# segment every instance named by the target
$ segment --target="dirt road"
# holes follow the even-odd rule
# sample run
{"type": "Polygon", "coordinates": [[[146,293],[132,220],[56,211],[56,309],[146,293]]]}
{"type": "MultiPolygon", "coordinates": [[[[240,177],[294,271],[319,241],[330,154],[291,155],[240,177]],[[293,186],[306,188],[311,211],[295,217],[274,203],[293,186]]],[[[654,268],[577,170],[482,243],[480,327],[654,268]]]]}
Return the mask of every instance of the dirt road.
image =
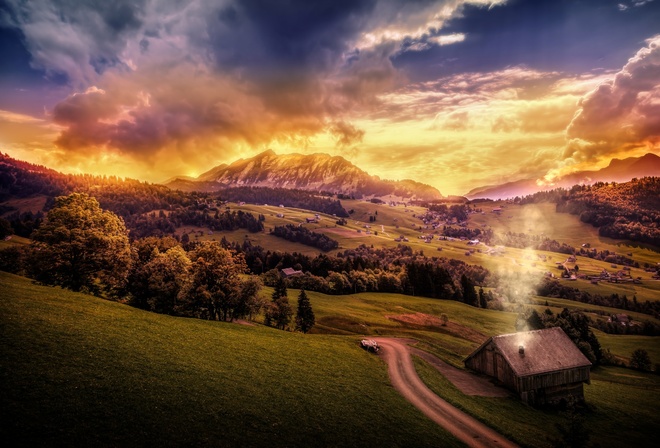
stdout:
{"type": "Polygon", "coordinates": [[[375,338],[382,350],[382,356],[387,363],[389,375],[393,385],[402,395],[431,419],[446,429],[459,439],[471,447],[514,447],[518,446],[490,428],[459,410],[437,396],[422,382],[415,370],[409,348],[403,340],[387,338],[375,338]]]}

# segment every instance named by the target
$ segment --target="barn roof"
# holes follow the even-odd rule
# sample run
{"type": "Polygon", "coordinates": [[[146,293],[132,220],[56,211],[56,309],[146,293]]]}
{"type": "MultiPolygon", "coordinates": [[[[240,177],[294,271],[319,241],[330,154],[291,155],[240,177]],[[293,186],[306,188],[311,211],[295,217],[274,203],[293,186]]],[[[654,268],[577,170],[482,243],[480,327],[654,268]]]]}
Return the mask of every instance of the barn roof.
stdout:
{"type": "Polygon", "coordinates": [[[302,273],[302,271],[293,269],[294,268],[286,268],[282,269],[282,274],[283,272],[284,276],[288,277],[296,275],[301,275],[302,273]]]}
{"type": "Polygon", "coordinates": [[[553,371],[590,366],[590,362],[559,326],[545,329],[495,336],[489,339],[470,355],[467,359],[472,357],[490,344],[502,355],[518,377],[547,373],[553,371]],[[524,353],[520,353],[520,346],[524,347],[524,353]]]}

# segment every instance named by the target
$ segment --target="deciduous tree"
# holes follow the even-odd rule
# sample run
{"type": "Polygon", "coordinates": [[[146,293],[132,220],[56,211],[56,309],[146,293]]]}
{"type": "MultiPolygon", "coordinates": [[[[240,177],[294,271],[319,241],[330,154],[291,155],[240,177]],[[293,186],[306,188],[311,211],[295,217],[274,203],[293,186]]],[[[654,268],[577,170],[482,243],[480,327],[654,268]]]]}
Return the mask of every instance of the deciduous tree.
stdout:
{"type": "Polygon", "coordinates": [[[243,285],[240,275],[244,273],[247,268],[242,257],[233,255],[229,250],[225,249],[217,242],[204,242],[189,254],[192,262],[190,280],[180,295],[180,305],[176,307],[178,312],[200,318],[212,320],[227,320],[232,318],[232,312],[239,299],[243,285]]]}
{"type": "Polygon", "coordinates": [[[647,371],[651,371],[652,363],[649,354],[646,350],[642,349],[636,349],[632,354],[630,362],[630,367],[637,370],[647,371]]]}
{"type": "Polygon", "coordinates": [[[32,235],[34,242],[29,265],[30,274],[37,280],[45,284],[57,285],[76,291],[86,291],[96,294],[113,292],[123,284],[127,276],[131,260],[128,232],[122,219],[113,213],[101,209],[96,199],[85,194],[75,193],[68,196],[57,197],[53,208],[48,212],[47,219],[32,235]]]}

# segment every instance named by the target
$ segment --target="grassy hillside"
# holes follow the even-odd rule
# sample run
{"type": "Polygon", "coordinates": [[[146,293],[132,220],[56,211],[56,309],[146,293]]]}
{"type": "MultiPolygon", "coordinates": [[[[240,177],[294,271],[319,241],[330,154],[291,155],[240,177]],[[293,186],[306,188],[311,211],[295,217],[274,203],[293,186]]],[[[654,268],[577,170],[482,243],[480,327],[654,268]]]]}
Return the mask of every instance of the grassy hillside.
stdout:
{"type": "MultiPolygon", "coordinates": [[[[0,435],[26,445],[95,445],[308,446],[460,446],[455,440],[416,411],[389,384],[385,363],[357,347],[362,335],[389,335],[419,339],[418,346],[459,367],[481,338],[514,331],[515,314],[472,308],[456,302],[418,298],[394,294],[365,293],[340,297],[308,292],[318,320],[312,334],[302,335],[261,327],[178,318],[149,313],[77,293],[34,285],[27,279],[0,272],[0,410],[0,435]],[[446,327],[418,320],[402,321],[401,316],[438,316],[443,312],[451,319],[446,327]]],[[[586,420],[594,441],[606,448],[630,439],[640,446],[650,446],[660,391],[660,377],[618,368],[599,368],[593,372],[591,386],[585,386],[590,410],[586,420]],[[616,439],[606,435],[607,427],[617,420],[622,425],[616,439]]],[[[500,399],[464,396],[423,361],[416,362],[421,376],[437,393],[525,446],[548,446],[548,437],[558,437],[553,424],[565,422],[557,411],[540,411],[523,405],[516,398],[500,399]]],[[[648,350],[654,363],[658,354],[654,338],[634,336],[609,336],[599,333],[602,345],[623,357],[639,346],[648,350]]],[[[296,305],[297,290],[289,290],[292,306],[296,305]]]]}
{"type": "Polygon", "coordinates": [[[245,326],[156,315],[81,294],[33,285],[29,280],[0,272],[0,400],[1,436],[19,446],[436,446],[461,446],[453,438],[419,413],[390,386],[384,362],[358,348],[357,337],[294,334],[257,326],[245,326]]]}

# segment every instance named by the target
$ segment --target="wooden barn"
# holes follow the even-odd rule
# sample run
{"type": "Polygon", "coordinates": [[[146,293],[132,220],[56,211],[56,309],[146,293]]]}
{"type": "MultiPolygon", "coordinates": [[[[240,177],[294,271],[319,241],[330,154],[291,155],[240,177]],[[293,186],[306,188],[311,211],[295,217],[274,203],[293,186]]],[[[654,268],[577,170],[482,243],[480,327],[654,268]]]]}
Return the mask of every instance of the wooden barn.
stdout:
{"type": "Polygon", "coordinates": [[[570,396],[583,401],[583,382],[589,383],[591,363],[565,333],[560,327],[496,336],[490,338],[464,360],[465,367],[493,377],[520,395],[524,402],[534,405],[554,404],[570,396]]]}

